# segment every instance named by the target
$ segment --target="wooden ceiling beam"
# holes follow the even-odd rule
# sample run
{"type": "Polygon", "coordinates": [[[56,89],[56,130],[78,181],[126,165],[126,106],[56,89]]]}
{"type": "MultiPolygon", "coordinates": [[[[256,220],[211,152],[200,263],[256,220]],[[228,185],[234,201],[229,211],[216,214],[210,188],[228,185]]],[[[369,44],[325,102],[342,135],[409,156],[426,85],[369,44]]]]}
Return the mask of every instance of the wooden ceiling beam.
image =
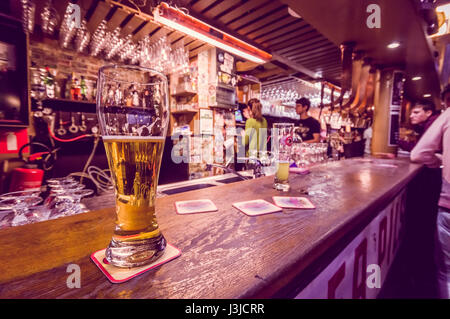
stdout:
{"type": "Polygon", "coordinates": [[[250,14],[246,15],[242,18],[235,21],[229,24],[227,24],[227,27],[233,30],[238,30],[246,26],[254,23],[261,19],[266,15],[270,13],[275,12],[285,7],[285,5],[280,5],[280,3],[276,1],[272,1],[267,5],[263,6],[259,8],[250,14]]]}
{"type": "Polygon", "coordinates": [[[260,29],[264,28],[282,20],[289,18],[289,14],[288,14],[286,9],[282,7],[263,18],[255,22],[242,27],[236,29],[237,32],[242,35],[246,35],[249,33],[257,31],[260,29]]]}
{"type": "Polygon", "coordinates": [[[318,32],[312,28],[308,27],[309,28],[305,28],[304,32],[303,32],[299,34],[292,33],[285,36],[279,37],[275,40],[264,43],[265,46],[268,47],[272,48],[272,50],[276,50],[285,48],[295,44],[315,38],[319,36],[318,32]]]}
{"type": "Polygon", "coordinates": [[[87,24],[87,28],[91,34],[93,34],[97,28],[100,23],[105,19],[111,8],[111,5],[107,3],[103,2],[99,2],[94,12],[89,20],[87,24]]]}
{"type": "Polygon", "coordinates": [[[301,64],[300,64],[288,59],[281,55],[279,55],[275,52],[273,52],[272,55],[274,60],[276,60],[286,65],[296,71],[304,73],[313,78],[317,78],[316,73],[307,67],[301,64]]]}
{"type": "Polygon", "coordinates": [[[289,32],[294,32],[306,27],[307,26],[306,22],[302,21],[301,22],[297,21],[293,21],[290,19],[282,20],[277,23],[268,26],[260,30],[252,32],[246,35],[248,37],[259,43],[263,43],[269,40],[283,35],[289,32]]]}
{"type": "Polygon", "coordinates": [[[306,57],[313,54],[326,51],[332,52],[333,51],[339,51],[339,50],[334,44],[327,42],[323,41],[325,42],[318,42],[313,45],[308,46],[304,47],[298,47],[295,49],[291,51],[280,53],[287,57],[292,58],[297,58],[306,57]]]}
{"type": "Polygon", "coordinates": [[[242,0],[222,0],[221,2],[206,11],[202,12],[202,16],[203,15],[210,19],[217,19],[221,16],[227,13],[227,11],[232,9],[232,8],[236,6],[240,6],[242,4],[242,0]]]}
{"type": "Polygon", "coordinates": [[[332,66],[340,66],[340,61],[336,61],[330,60],[329,61],[317,62],[313,64],[306,64],[305,67],[307,67],[316,71],[320,70],[322,71],[326,68],[332,66]]]}
{"type": "Polygon", "coordinates": [[[311,53],[311,55],[308,55],[300,57],[287,57],[290,59],[294,61],[296,61],[303,64],[317,60],[322,60],[326,58],[331,58],[335,59],[340,60],[340,52],[336,52],[334,49],[333,51],[329,51],[316,53],[311,53]]]}
{"type": "Polygon", "coordinates": [[[284,54],[299,50],[308,50],[312,48],[317,48],[318,46],[322,46],[323,44],[327,42],[325,38],[321,37],[314,37],[310,39],[309,40],[300,42],[301,43],[293,44],[288,47],[276,50],[281,54],[284,54]]]}
{"type": "Polygon", "coordinates": [[[223,24],[226,25],[247,15],[261,7],[265,6],[273,0],[268,0],[260,4],[258,1],[248,1],[245,3],[241,5],[236,7],[235,9],[224,15],[219,18],[218,21],[223,24]]]}
{"type": "Polygon", "coordinates": [[[262,71],[264,72],[254,73],[253,75],[259,78],[266,78],[275,75],[286,75],[288,74],[287,71],[279,69],[278,67],[275,68],[270,70],[262,71]]]}

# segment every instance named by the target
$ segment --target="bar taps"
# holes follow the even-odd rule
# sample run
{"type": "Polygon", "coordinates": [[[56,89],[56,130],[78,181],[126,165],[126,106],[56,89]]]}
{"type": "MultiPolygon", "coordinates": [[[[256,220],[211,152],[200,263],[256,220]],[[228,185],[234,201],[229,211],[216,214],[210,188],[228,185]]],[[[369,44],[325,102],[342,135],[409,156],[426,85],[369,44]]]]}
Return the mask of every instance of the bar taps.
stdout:
{"type": "Polygon", "coordinates": [[[352,89],[352,76],[353,50],[355,46],[355,42],[346,42],[341,44],[340,48],[341,50],[342,71],[341,82],[341,93],[338,99],[340,113],[348,106],[343,105],[344,95],[352,89]]]}
{"type": "MultiPolygon", "coordinates": [[[[263,165],[261,161],[257,158],[251,157],[250,158],[246,157],[241,157],[237,159],[245,161],[248,163],[251,162],[251,167],[253,171],[253,178],[258,178],[266,175],[263,173],[263,165]]],[[[228,173],[232,173],[244,180],[252,179],[251,177],[243,175],[237,171],[231,168],[227,165],[213,164],[207,164],[206,169],[206,170],[210,171],[212,167],[216,167],[221,168],[226,172],[228,173]]]]}
{"type": "Polygon", "coordinates": [[[255,159],[255,162],[253,168],[253,172],[254,178],[258,178],[264,176],[266,176],[265,175],[262,170],[262,164],[260,160],[259,159],[255,159]]]}
{"type": "Polygon", "coordinates": [[[217,167],[223,169],[225,172],[234,174],[239,177],[243,180],[245,180],[252,179],[247,176],[245,176],[241,174],[233,169],[224,165],[216,164],[207,164],[206,166],[206,170],[209,171],[210,171],[212,167],[217,167]]]}

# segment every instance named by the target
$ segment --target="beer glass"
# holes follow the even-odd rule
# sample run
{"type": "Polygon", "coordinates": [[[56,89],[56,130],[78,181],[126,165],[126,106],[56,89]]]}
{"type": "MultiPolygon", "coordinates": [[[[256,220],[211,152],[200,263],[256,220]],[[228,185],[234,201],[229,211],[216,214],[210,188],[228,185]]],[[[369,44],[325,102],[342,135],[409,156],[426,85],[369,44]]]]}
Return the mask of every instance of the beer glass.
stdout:
{"type": "Polygon", "coordinates": [[[278,190],[284,191],[288,191],[290,187],[288,182],[289,174],[289,169],[291,153],[291,150],[293,142],[293,137],[294,125],[291,123],[274,123],[272,135],[273,135],[273,154],[275,155],[276,171],[274,181],[274,188],[278,190]]]}
{"type": "Polygon", "coordinates": [[[107,261],[111,264],[118,267],[138,267],[153,262],[162,255],[166,246],[166,241],[159,228],[155,215],[155,199],[161,161],[167,129],[169,113],[168,106],[168,87],[167,78],[160,72],[147,68],[135,66],[108,65],[100,68],[97,92],[97,114],[115,190],[116,204],[116,223],[112,239],[105,253],[107,261]]]}

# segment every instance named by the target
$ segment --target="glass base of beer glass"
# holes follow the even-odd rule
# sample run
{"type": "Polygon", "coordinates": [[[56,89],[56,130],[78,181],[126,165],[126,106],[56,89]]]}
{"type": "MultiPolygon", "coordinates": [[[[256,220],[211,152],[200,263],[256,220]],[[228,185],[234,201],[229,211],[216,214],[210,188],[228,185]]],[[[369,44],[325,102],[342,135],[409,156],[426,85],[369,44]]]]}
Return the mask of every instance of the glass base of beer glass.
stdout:
{"type": "Polygon", "coordinates": [[[118,241],[113,238],[105,252],[107,262],[117,267],[128,268],[144,266],[153,262],[163,255],[167,243],[163,235],[161,234],[156,237],[133,241],[118,241]]]}
{"type": "Polygon", "coordinates": [[[289,191],[290,187],[289,183],[287,182],[274,182],[273,186],[276,190],[280,191],[284,191],[285,192],[289,191]]]}

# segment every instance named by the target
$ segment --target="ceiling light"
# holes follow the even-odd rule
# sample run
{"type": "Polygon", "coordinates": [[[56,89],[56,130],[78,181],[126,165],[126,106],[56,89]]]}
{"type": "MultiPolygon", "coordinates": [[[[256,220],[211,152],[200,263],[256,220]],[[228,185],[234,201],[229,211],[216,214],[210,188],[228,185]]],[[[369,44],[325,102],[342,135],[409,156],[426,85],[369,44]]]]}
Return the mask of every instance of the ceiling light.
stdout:
{"type": "Polygon", "coordinates": [[[412,78],[413,81],[417,81],[423,78],[420,77],[422,76],[416,76],[412,78]]]}
{"type": "Polygon", "coordinates": [[[391,49],[392,49],[396,48],[400,46],[400,43],[398,42],[394,42],[390,43],[387,47],[391,49]]]}
{"type": "Polygon", "coordinates": [[[431,94],[427,93],[428,94],[424,94],[423,97],[426,98],[431,97],[431,94]]]}
{"type": "Polygon", "coordinates": [[[295,11],[289,7],[288,8],[288,13],[292,16],[296,18],[301,18],[301,16],[295,11]]]}
{"type": "Polygon", "coordinates": [[[435,37],[446,34],[450,32],[449,26],[450,8],[450,4],[444,4],[446,5],[437,6],[435,9],[438,25],[438,31],[430,36],[431,37],[435,37]]]}
{"type": "Polygon", "coordinates": [[[219,30],[181,11],[170,6],[167,3],[163,2],[153,11],[154,20],[159,23],[214,46],[253,62],[258,63],[264,63],[271,59],[272,55],[230,35],[219,30]]]}

